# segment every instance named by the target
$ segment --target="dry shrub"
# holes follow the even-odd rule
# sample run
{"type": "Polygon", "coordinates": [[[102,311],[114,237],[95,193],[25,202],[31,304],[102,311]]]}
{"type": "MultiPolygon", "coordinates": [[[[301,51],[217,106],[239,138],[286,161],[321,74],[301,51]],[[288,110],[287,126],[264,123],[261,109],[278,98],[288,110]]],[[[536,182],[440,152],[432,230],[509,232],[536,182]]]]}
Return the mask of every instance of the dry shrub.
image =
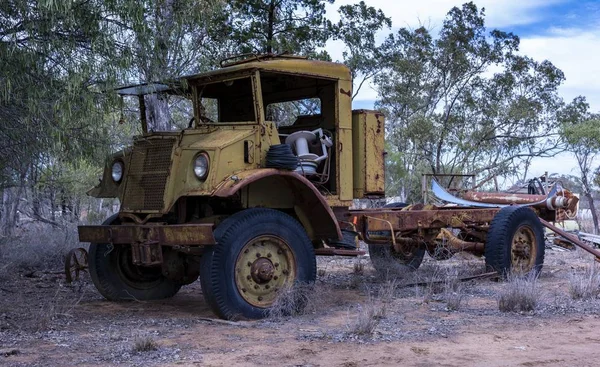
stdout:
{"type": "Polygon", "coordinates": [[[569,293],[573,299],[581,299],[585,300],[597,298],[600,293],[600,272],[598,268],[594,263],[589,266],[586,266],[583,272],[572,272],[569,276],[569,293]]]}
{"type": "Polygon", "coordinates": [[[73,312],[78,305],[79,305],[85,294],[82,288],[74,291],[79,292],[79,297],[74,298],[72,293],[66,294],[68,295],[61,294],[64,288],[58,286],[51,300],[39,306],[29,308],[25,306],[25,312],[30,313],[33,319],[33,322],[29,324],[24,323],[21,326],[26,329],[37,331],[45,331],[51,329],[54,323],[58,322],[61,320],[74,318],[73,312]]]}
{"type": "Polygon", "coordinates": [[[372,335],[381,320],[387,316],[388,307],[391,305],[398,287],[397,281],[393,280],[380,285],[380,286],[377,292],[377,298],[375,298],[370,295],[365,303],[359,306],[359,310],[355,319],[347,325],[347,333],[352,335],[363,336],[368,336],[372,335]]]}
{"type": "Polygon", "coordinates": [[[527,312],[535,310],[539,303],[541,298],[541,292],[538,285],[538,279],[536,274],[532,273],[525,276],[508,275],[506,284],[499,294],[498,301],[499,310],[503,312],[527,312]]]}
{"type": "Polygon", "coordinates": [[[448,274],[444,282],[444,290],[443,294],[446,305],[446,309],[450,311],[458,311],[466,301],[466,293],[464,284],[460,280],[456,273],[448,273],[448,274]]]}
{"type": "Polygon", "coordinates": [[[157,342],[151,337],[149,336],[145,336],[143,337],[136,337],[134,341],[133,350],[135,352],[141,353],[142,352],[156,351],[157,350],[159,346],[157,342]]]}
{"type": "Polygon", "coordinates": [[[290,316],[299,316],[314,312],[318,309],[319,301],[318,297],[322,296],[326,292],[317,292],[315,289],[315,284],[298,283],[292,286],[284,288],[280,290],[276,299],[269,311],[269,315],[268,316],[274,319],[281,319],[290,316]]]}
{"type": "Polygon", "coordinates": [[[426,284],[423,288],[423,297],[425,302],[436,301],[442,301],[446,303],[447,310],[455,311],[460,309],[466,299],[466,291],[465,287],[461,281],[459,276],[464,270],[456,267],[443,267],[435,263],[423,268],[423,272],[419,274],[419,281],[426,284]]]}
{"type": "Polygon", "coordinates": [[[76,224],[61,228],[39,223],[32,223],[20,228],[15,237],[4,239],[3,249],[0,261],[0,275],[25,269],[30,270],[40,270],[59,269],[63,266],[65,256],[70,249],[82,246],[78,240],[76,224]]]}
{"type": "Polygon", "coordinates": [[[348,326],[348,334],[360,336],[371,336],[386,313],[386,304],[371,297],[370,296],[367,302],[359,306],[358,316],[348,326]]]}
{"type": "Polygon", "coordinates": [[[358,259],[358,260],[354,262],[353,269],[353,274],[360,275],[364,274],[364,261],[363,263],[362,259],[358,259]]]}
{"type": "Polygon", "coordinates": [[[424,283],[424,285],[415,287],[418,296],[420,291],[422,290],[422,295],[425,302],[436,300],[445,290],[445,280],[448,275],[448,271],[442,268],[437,262],[423,266],[411,277],[409,283],[424,283]]]}

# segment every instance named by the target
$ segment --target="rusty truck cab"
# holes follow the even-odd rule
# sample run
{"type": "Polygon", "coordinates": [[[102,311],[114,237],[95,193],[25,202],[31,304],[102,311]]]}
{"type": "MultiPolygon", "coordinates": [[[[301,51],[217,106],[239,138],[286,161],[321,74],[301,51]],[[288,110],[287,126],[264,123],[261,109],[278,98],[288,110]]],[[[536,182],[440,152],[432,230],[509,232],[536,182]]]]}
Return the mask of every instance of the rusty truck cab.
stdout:
{"type": "Polygon", "coordinates": [[[90,242],[90,274],[99,292],[112,301],[126,298],[149,299],[173,296],[181,286],[200,278],[206,299],[220,316],[230,318],[240,313],[247,317],[262,317],[273,303],[278,290],[298,282],[313,282],[316,276],[315,254],[335,254],[332,249],[359,254],[354,238],[344,238],[336,212],[347,212],[354,198],[382,196],[384,191],[383,154],[383,116],[373,111],[351,111],[352,82],[349,69],[343,65],[294,57],[268,55],[225,64],[220,69],[167,82],[121,88],[118,92],[138,99],[142,134],[133,139],[133,145],[109,157],[101,183],[89,193],[97,197],[118,197],[121,203],[119,212],[101,225],[79,226],[80,241],[90,242]],[[148,106],[173,96],[190,101],[191,107],[181,129],[157,129],[155,118],[159,114],[148,106]],[[282,168],[277,161],[291,162],[282,168]]]}

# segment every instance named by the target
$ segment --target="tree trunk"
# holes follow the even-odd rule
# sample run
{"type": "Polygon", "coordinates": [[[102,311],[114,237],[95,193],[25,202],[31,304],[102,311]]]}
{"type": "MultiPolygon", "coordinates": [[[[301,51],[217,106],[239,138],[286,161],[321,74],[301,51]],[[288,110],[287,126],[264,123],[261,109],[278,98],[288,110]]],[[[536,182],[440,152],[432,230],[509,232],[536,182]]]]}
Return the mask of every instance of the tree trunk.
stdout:
{"type": "Polygon", "coordinates": [[[55,193],[54,187],[50,187],[50,203],[51,219],[52,221],[56,221],[56,217],[55,210],[56,206],[55,197],[56,196],[55,193]]]}
{"type": "Polygon", "coordinates": [[[587,198],[592,217],[592,219],[594,227],[594,234],[598,235],[599,231],[598,216],[596,212],[594,201],[593,197],[590,191],[589,192],[587,187],[586,186],[585,191],[586,191],[584,195],[587,198]]]}
{"type": "Polygon", "coordinates": [[[1,222],[1,234],[4,236],[12,236],[17,225],[18,221],[18,217],[20,200],[25,184],[26,171],[21,174],[20,181],[20,185],[5,189],[3,193],[3,209],[4,215],[1,222]]]}
{"type": "Polygon", "coordinates": [[[167,100],[155,94],[145,96],[146,104],[146,113],[148,124],[148,128],[157,131],[168,131],[172,130],[170,113],[167,100]]]}
{"type": "Polygon", "coordinates": [[[271,0],[270,4],[269,5],[268,15],[267,30],[266,49],[266,53],[272,53],[273,51],[273,47],[274,30],[275,8],[275,0],[271,0]]]}
{"type": "Polygon", "coordinates": [[[6,188],[3,190],[2,201],[2,216],[0,219],[0,230],[2,236],[8,236],[12,235],[13,227],[11,224],[11,213],[12,201],[11,188],[6,188]]]}

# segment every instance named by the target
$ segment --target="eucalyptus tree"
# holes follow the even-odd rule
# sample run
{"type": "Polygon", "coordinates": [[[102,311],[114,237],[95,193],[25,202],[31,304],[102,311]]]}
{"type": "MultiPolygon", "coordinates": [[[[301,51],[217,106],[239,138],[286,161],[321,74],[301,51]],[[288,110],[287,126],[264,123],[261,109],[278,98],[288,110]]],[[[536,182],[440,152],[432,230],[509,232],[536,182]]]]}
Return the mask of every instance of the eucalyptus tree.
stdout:
{"type": "Polygon", "coordinates": [[[11,230],[22,197],[33,194],[34,210],[37,193],[47,193],[52,202],[56,192],[69,196],[68,190],[80,186],[68,184],[75,178],[69,177],[69,172],[77,172],[78,162],[91,161],[101,165],[107,152],[116,146],[113,134],[122,128],[117,122],[119,113],[114,108],[119,105],[113,95],[100,93],[124,82],[154,81],[187,72],[194,72],[207,65],[208,50],[214,50],[218,44],[218,37],[207,37],[212,23],[207,20],[221,3],[217,1],[127,0],[68,0],[60,1],[38,0],[8,0],[0,3],[0,156],[0,187],[11,188],[3,191],[0,213],[5,229],[11,230]]]}
{"type": "Polygon", "coordinates": [[[0,157],[0,182],[3,189],[1,218],[3,231],[11,232],[26,186],[35,186],[38,182],[32,182],[33,171],[47,169],[54,163],[71,159],[84,154],[94,154],[102,133],[103,112],[96,93],[89,88],[100,77],[106,80],[114,79],[114,63],[105,63],[109,55],[112,60],[121,60],[111,39],[112,33],[107,24],[102,23],[104,8],[103,1],[49,1],[9,0],[0,3],[0,157]]]}
{"type": "Polygon", "coordinates": [[[343,63],[350,68],[354,84],[352,98],[356,97],[364,84],[378,74],[389,61],[389,56],[386,52],[386,45],[377,42],[376,36],[379,32],[392,27],[391,18],[387,17],[381,10],[366,5],[364,1],[354,4],[341,6],[338,10],[340,20],[331,25],[332,39],[341,41],[344,47],[342,53],[343,63]]]}
{"type": "Polygon", "coordinates": [[[287,52],[308,55],[315,54],[316,48],[324,46],[330,34],[330,23],[325,16],[325,4],[334,2],[332,0],[228,0],[226,10],[230,17],[225,26],[226,31],[237,45],[240,52],[260,54],[265,53],[280,53],[287,52]]]}
{"type": "Polygon", "coordinates": [[[583,190],[583,196],[586,198],[592,217],[595,235],[599,233],[599,226],[597,213],[593,195],[594,191],[593,185],[594,181],[594,166],[596,163],[596,159],[600,153],[600,115],[589,112],[589,105],[584,97],[579,96],[561,110],[559,114],[559,120],[561,123],[561,131],[567,144],[567,151],[573,154],[577,161],[579,170],[579,174],[577,178],[583,190]]]}
{"type": "Polygon", "coordinates": [[[552,156],[560,146],[556,124],[556,112],[561,102],[556,90],[564,79],[563,73],[548,61],[539,62],[518,53],[519,39],[516,35],[498,30],[488,31],[485,26],[485,13],[472,3],[450,9],[436,38],[424,27],[413,29],[401,28],[394,36],[389,38],[386,45],[391,65],[376,78],[379,96],[376,106],[386,112],[388,120],[388,141],[395,151],[396,173],[406,179],[406,185],[398,189],[405,193],[409,186],[418,184],[418,175],[424,171],[431,173],[465,173],[478,175],[481,185],[497,176],[514,173],[521,169],[527,156],[552,156]]]}

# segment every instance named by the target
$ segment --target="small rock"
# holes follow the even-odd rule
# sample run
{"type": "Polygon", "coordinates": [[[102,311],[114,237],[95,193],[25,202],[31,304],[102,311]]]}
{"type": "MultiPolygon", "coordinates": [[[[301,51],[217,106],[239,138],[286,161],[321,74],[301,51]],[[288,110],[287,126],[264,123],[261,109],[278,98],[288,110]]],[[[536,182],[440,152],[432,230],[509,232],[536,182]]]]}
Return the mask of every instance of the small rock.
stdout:
{"type": "Polygon", "coordinates": [[[4,357],[7,357],[17,355],[21,353],[20,350],[16,349],[3,349],[5,350],[0,350],[0,355],[4,357]]]}

